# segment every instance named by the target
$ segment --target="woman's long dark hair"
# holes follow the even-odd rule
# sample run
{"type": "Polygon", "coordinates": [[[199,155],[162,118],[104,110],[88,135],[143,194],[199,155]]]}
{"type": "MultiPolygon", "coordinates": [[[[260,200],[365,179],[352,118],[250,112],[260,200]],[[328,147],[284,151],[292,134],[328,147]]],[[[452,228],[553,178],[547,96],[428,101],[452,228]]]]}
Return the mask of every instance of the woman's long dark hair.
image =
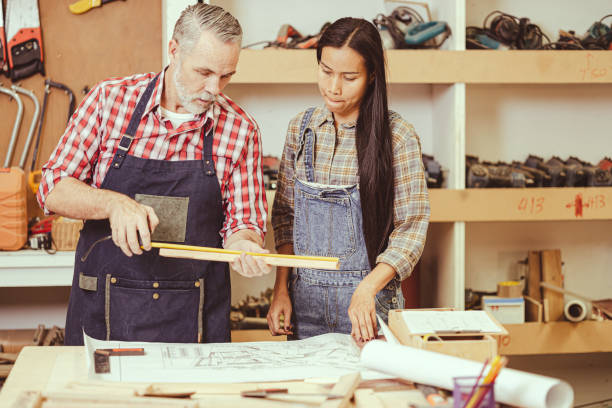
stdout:
{"type": "Polygon", "coordinates": [[[317,59],[320,64],[323,47],[341,48],[346,45],[357,52],[364,59],[369,81],[368,86],[360,105],[358,118],[356,124],[356,144],[361,205],[363,217],[363,231],[370,264],[372,268],[376,265],[376,257],[386,249],[393,224],[394,179],[392,160],[392,138],[389,123],[384,52],[380,36],[374,25],[364,19],[342,18],[333,23],[323,33],[317,46],[317,59]]]}

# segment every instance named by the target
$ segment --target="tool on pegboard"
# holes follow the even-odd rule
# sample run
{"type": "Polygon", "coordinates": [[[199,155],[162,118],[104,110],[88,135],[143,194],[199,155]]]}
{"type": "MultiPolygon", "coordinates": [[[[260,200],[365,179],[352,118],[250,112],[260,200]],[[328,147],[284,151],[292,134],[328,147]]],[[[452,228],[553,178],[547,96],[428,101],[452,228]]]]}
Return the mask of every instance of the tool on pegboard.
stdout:
{"type": "Polygon", "coordinates": [[[4,21],[3,6],[2,1],[0,1],[0,73],[6,73],[8,70],[6,55],[6,38],[4,25],[4,21]]]}
{"type": "Polygon", "coordinates": [[[52,88],[63,90],[69,97],[69,101],[67,123],[68,123],[75,109],[75,96],[71,89],[65,85],[61,83],[46,79],[44,93],[42,109],[39,124],[37,138],[34,147],[32,158],[32,162],[28,179],[28,183],[33,193],[36,194],[38,190],[39,180],[41,174],[41,170],[35,170],[38,153],[46,110],[49,95],[52,88]]]}
{"type": "Polygon", "coordinates": [[[116,0],[80,0],[73,3],[68,6],[71,13],[76,14],[82,14],[94,8],[101,6],[116,0]]]}
{"type": "Polygon", "coordinates": [[[41,32],[38,4],[38,0],[7,0],[6,23],[7,51],[10,75],[11,81],[16,81],[33,75],[37,73],[45,74],[43,59],[42,37],[41,32]]]}

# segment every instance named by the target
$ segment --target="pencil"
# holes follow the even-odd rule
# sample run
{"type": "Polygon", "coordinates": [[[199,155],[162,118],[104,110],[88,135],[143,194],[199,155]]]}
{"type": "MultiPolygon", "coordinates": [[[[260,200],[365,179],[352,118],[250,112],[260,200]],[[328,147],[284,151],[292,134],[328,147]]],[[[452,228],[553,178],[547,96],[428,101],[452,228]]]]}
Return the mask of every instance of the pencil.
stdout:
{"type": "MultiPolygon", "coordinates": [[[[488,382],[487,382],[485,378],[485,382],[488,386],[490,384],[492,388],[494,383],[494,382],[501,370],[507,363],[507,358],[503,357],[502,357],[492,374],[492,375],[488,382]]],[[[488,390],[485,389],[481,394],[479,398],[474,405],[474,408],[478,408],[480,406],[486,395],[488,390]]]]}
{"type": "MultiPolygon", "coordinates": [[[[476,408],[477,401],[481,400],[482,395],[486,395],[486,390],[481,384],[473,395],[464,408],[476,408]]],[[[494,373],[501,360],[501,358],[498,354],[494,359],[484,380],[483,381],[483,385],[489,384],[494,373]]]]}
{"type": "Polygon", "coordinates": [[[463,408],[466,408],[469,402],[472,398],[478,386],[486,368],[489,361],[488,357],[485,361],[483,366],[479,374],[471,391],[467,397],[466,398],[466,402],[463,408]]]}

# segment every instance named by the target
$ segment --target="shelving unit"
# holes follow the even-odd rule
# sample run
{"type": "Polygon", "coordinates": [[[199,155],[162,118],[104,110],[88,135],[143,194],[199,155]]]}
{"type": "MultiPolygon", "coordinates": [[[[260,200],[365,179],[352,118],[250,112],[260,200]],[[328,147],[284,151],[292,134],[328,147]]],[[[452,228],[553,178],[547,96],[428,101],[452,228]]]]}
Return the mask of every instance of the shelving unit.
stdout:
{"type": "MultiPolygon", "coordinates": [[[[612,188],[506,189],[465,189],[465,153],[491,160],[523,160],[527,151],[543,156],[575,154],[591,161],[612,151],[609,142],[612,102],[612,51],[465,51],[465,26],[481,24],[485,14],[494,9],[531,17],[554,37],[556,29],[570,27],[579,31],[611,10],[605,0],[592,0],[588,9],[568,0],[556,2],[550,18],[552,0],[546,0],[548,6],[526,0],[498,0],[487,2],[472,0],[431,0],[430,5],[434,18],[449,21],[453,34],[440,50],[391,50],[387,52],[390,106],[416,127],[425,153],[433,154],[449,173],[444,189],[430,190],[432,217],[421,268],[423,306],[451,306],[463,309],[465,287],[493,290],[495,282],[515,277],[510,267],[530,249],[561,248],[566,264],[566,288],[601,298],[612,291],[604,264],[612,241],[609,230],[612,225],[612,188]],[[577,199],[581,195],[582,215],[578,215],[577,199]],[[575,19],[577,26],[568,26],[575,19]]],[[[264,153],[281,156],[287,122],[300,111],[322,103],[316,87],[316,58],[313,50],[242,50],[237,73],[225,92],[256,118],[262,130],[264,153]]],[[[247,0],[212,0],[239,18],[245,33],[244,44],[273,38],[281,24],[290,23],[303,33],[315,33],[323,23],[319,13],[308,12],[323,4],[329,21],[348,14],[369,19],[382,11],[383,2],[344,0],[294,3],[289,8],[283,0],[260,0],[257,14],[247,0]],[[267,15],[263,25],[261,15],[267,15]]],[[[8,255],[0,252],[0,286],[70,285],[73,254],[38,261],[39,254],[24,254],[24,267],[4,263],[8,255]],[[44,273],[34,271],[44,265],[44,273]]],[[[589,322],[571,326],[562,322],[508,326],[513,338],[533,339],[535,335],[554,337],[570,326],[574,336],[598,335],[600,340],[610,338],[609,323],[589,322]]],[[[165,52],[169,33],[179,11],[191,1],[164,1],[163,22],[166,34],[161,47],[165,52]]],[[[513,342],[502,349],[508,354],[527,354],[551,352],[544,341],[539,345],[513,342]]],[[[577,342],[566,342],[562,352],[612,351],[607,347],[584,346],[577,342]]],[[[268,279],[242,285],[257,294],[271,283],[268,279]]]]}
{"type": "MultiPolygon", "coordinates": [[[[478,154],[485,160],[523,160],[528,153],[549,157],[554,154],[580,156],[593,162],[606,144],[612,123],[605,117],[612,105],[609,95],[612,88],[612,51],[466,51],[464,34],[466,25],[480,25],[488,12],[498,9],[520,16],[529,16],[555,39],[558,28],[583,30],[595,20],[611,11],[605,1],[594,0],[587,10],[567,0],[555,3],[553,12],[549,6],[524,0],[480,2],[475,0],[435,1],[429,2],[434,18],[448,21],[454,33],[441,50],[388,50],[387,55],[390,107],[416,126],[425,153],[433,154],[448,172],[445,189],[430,190],[432,212],[430,229],[420,268],[423,306],[451,306],[461,309],[464,305],[464,290],[469,286],[494,291],[496,281],[511,279],[517,262],[529,249],[562,248],[567,269],[566,287],[581,293],[606,293],[608,283],[594,284],[605,279],[605,252],[612,240],[604,235],[612,220],[612,188],[465,189],[465,154],[478,154]],[[585,281],[582,272],[591,269],[591,278],[585,281]]],[[[261,128],[266,154],[281,155],[287,121],[301,110],[321,103],[316,86],[316,58],[314,50],[243,50],[236,74],[227,92],[257,118],[261,128]]],[[[295,17],[304,14],[299,5],[291,14],[278,0],[266,0],[260,5],[267,14],[267,27],[261,25],[241,0],[212,1],[226,8],[240,19],[245,32],[245,43],[274,38],[274,29],[288,22],[304,33],[316,32],[322,21],[295,17]]],[[[340,2],[325,7],[327,19],[333,21],[343,6],[342,15],[373,18],[372,2],[340,2]]],[[[530,338],[543,331],[530,324],[511,329],[515,336],[530,338]]],[[[583,352],[608,350],[582,347],[577,343],[568,343],[564,352],[583,352]]],[[[547,350],[544,342],[538,350],[526,348],[524,353],[539,353],[547,350]]],[[[547,326],[547,331],[566,326],[560,321],[547,326]]],[[[605,327],[595,321],[575,327],[605,327]]],[[[516,343],[510,354],[519,354],[516,343]]]]}

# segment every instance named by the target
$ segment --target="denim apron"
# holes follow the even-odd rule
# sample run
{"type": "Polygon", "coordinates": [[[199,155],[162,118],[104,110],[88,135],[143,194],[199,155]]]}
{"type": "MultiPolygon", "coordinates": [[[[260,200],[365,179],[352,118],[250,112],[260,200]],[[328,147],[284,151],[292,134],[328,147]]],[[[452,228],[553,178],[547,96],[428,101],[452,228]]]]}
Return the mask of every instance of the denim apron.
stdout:
{"type": "MultiPolygon", "coordinates": [[[[87,220],[81,233],[76,252],[75,268],[67,316],[65,345],[83,345],[83,329],[87,335],[98,339],[132,341],[171,342],[225,342],[230,340],[229,314],[230,310],[230,286],[229,269],[227,263],[160,257],[158,248],[128,257],[110,240],[98,241],[111,233],[109,220],[87,220]]],[[[212,155],[213,135],[212,130],[203,139],[203,160],[164,161],[139,158],[127,154],[134,136],[137,132],[145,109],[158,79],[154,77],[140,98],[101,187],[121,193],[133,198],[137,193],[165,197],[181,197],[188,202],[185,244],[222,248],[220,233],[224,220],[222,198],[212,155]]]]}
{"type": "MultiPolygon", "coordinates": [[[[306,180],[294,179],[294,225],[293,236],[294,254],[299,255],[339,257],[339,271],[332,271],[302,268],[294,269],[289,280],[289,288],[293,307],[292,320],[294,328],[290,339],[301,339],[331,332],[350,334],[352,326],[348,314],[348,310],[353,292],[362,280],[371,271],[362,228],[362,215],[358,185],[349,186],[321,185],[314,182],[314,159],[315,133],[308,126],[314,109],[309,109],[303,118],[300,129],[300,146],[295,156],[294,169],[301,153],[303,152],[306,180]]],[[[376,313],[387,321],[389,309],[403,307],[399,278],[395,277],[375,296],[376,313]]]]}

